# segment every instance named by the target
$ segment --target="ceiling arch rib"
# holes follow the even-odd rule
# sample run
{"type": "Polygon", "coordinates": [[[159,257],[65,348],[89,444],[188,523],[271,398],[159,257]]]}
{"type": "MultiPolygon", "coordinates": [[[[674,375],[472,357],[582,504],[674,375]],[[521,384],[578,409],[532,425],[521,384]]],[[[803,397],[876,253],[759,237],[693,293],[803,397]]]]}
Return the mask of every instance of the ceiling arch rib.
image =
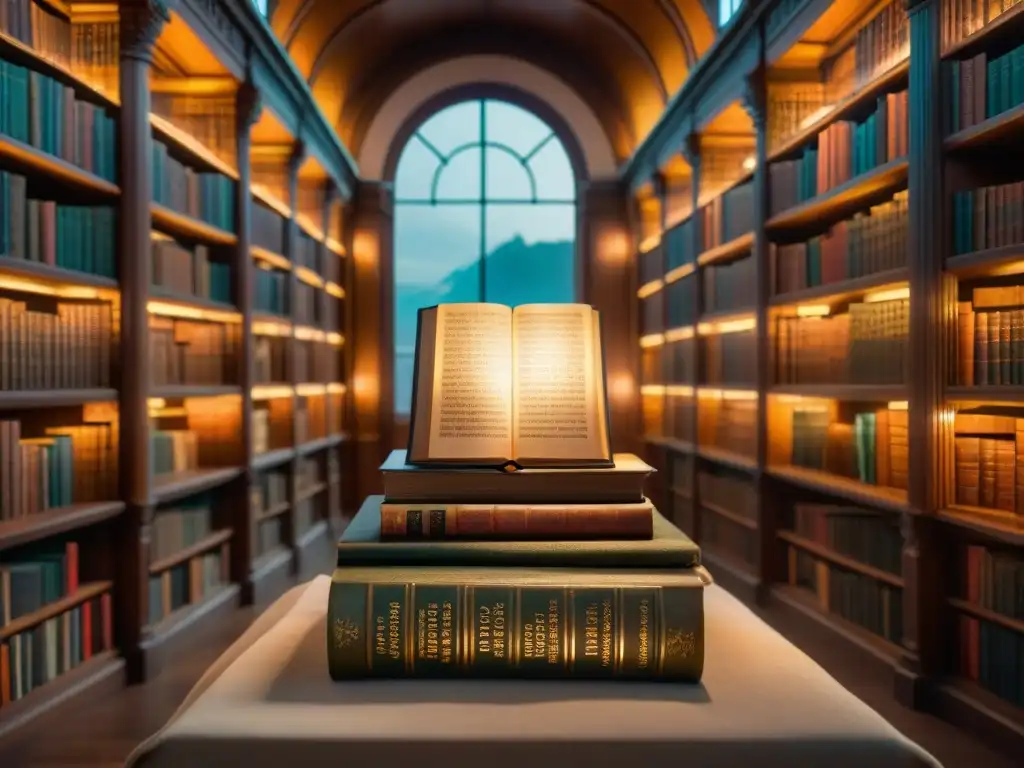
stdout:
{"type": "MultiPolygon", "coordinates": [[[[512,42],[502,50],[515,56],[514,44],[527,45],[523,37],[543,36],[555,44],[555,51],[575,51],[592,68],[597,91],[617,90],[616,100],[624,107],[633,144],[642,139],[656,122],[667,102],[683,83],[693,63],[714,40],[714,31],[701,0],[657,0],[647,3],[628,0],[386,0],[278,0],[271,24],[293,57],[298,68],[311,82],[326,114],[354,127],[350,95],[364,90],[370,74],[386,68],[389,60],[430,36],[451,36],[448,31],[473,24],[492,41],[503,34],[512,42]]],[[[557,60],[543,64],[560,77],[567,64],[557,60]]]]}

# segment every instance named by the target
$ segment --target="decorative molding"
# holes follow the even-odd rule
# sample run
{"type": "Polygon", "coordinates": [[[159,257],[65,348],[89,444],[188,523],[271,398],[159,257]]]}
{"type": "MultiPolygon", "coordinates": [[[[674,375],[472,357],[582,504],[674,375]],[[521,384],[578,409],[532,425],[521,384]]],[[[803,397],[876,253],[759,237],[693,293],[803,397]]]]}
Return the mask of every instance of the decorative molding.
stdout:
{"type": "Polygon", "coordinates": [[[211,30],[219,36],[229,49],[235,53],[240,59],[244,60],[246,44],[246,39],[242,32],[225,10],[223,0],[184,0],[190,5],[195,6],[195,10],[203,18],[208,20],[211,30]]]}
{"type": "Polygon", "coordinates": [[[767,92],[766,83],[766,70],[760,66],[751,73],[746,76],[744,84],[744,91],[741,103],[745,112],[750,116],[756,131],[761,132],[766,127],[767,111],[766,96],[767,92]]]}
{"type": "Polygon", "coordinates": [[[236,115],[239,126],[247,130],[259,121],[263,110],[263,101],[259,89],[248,79],[239,85],[236,95],[236,115]]]}
{"type": "Polygon", "coordinates": [[[134,59],[148,63],[152,63],[154,46],[164,26],[170,19],[170,14],[164,0],[121,0],[119,7],[120,37],[120,55],[122,59],[134,59]]]}

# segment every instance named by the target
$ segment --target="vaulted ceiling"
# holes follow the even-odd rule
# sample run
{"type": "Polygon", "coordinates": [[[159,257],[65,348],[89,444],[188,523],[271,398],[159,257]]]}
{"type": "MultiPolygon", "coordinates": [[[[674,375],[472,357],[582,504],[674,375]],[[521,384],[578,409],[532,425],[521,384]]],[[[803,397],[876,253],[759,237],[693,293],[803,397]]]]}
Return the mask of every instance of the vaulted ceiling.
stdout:
{"type": "Polygon", "coordinates": [[[619,159],[625,159],[647,134],[698,58],[714,41],[714,28],[701,0],[277,0],[271,19],[271,26],[311,85],[314,95],[343,140],[356,155],[374,114],[394,90],[416,73],[448,59],[464,55],[497,54],[519,59],[549,71],[576,91],[599,118],[619,159]]]}

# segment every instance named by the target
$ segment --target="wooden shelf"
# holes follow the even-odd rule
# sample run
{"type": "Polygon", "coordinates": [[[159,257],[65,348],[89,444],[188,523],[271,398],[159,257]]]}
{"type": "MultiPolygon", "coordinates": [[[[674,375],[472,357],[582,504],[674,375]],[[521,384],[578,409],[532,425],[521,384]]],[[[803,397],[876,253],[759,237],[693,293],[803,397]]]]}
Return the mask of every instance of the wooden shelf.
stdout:
{"type": "Polygon", "coordinates": [[[903,385],[809,384],[803,385],[799,384],[793,385],[788,384],[773,386],[769,391],[770,395],[790,396],[859,402],[881,402],[904,401],[908,398],[907,388],[903,385]]]}
{"type": "Polygon", "coordinates": [[[751,250],[754,244],[754,232],[749,232],[730,241],[705,251],[698,255],[697,264],[702,267],[709,266],[715,263],[728,260],[751,250]]]}
{"type": "Polygon", "coordinates": [[[778,538],[819,559],[837,566],[845,570],[863,575],[896,588],[902,589],[905,581],[899,576],[844,555],[826,546],[805,538],[792,531],[780,529],[777,533],[778,538]]]}
{"type": "Polygon", "coordinates": [[[186,563],[196,556],[204,554],[220,546],[232,538],[233,530],[229,528],[215,531],[197,542],[165,558],[154,562],[149,565],[149,575],[158,575],[179,565],[186,563]]]}
{"type": "Polygon", "coordinates": [[[1009,514],[991,510],[960,507],[955,506],[947,509],[940,510],[937,514],[940,521],[978,536],[1013,546],[1024,546],[1024,518],[1013,518],[1009,514]]]}
{"type": "Polygon", "coordinates": [[[706,501],[702,499],[700,502],[701,511],[707,511],[724,518],[735,524],[753,531],[759,530],[757,521],[721,506],[706,501]]]}
{"type": "Polygon", "coordinates": [[[947,152],[961,151],[998,143],[1011,139],[1018,141],[1024,132],[1024,103],[947,137],[944,142],[944,147],[947,152]]]}
{"type": "Polygon", "coordinates": [[[0,159],[7,161],[11,165],[6,169],[13,172],[35,173],[47,176],[66,185],[107,198],[115,198],[121,193],[118,186],[72,164],[7,136],[0,136],[0,159]]]}
{"type": "Polygon", "coordinates": [[[116,291],[119,287],[116,279],[90,273],[69,270],[35,261],[5,256],[0,256],[0,273],[26,278],[52,285],[71,286],[84,286],[107,290],[116,291]]]}
{"type": "Polygon", "coordinates": [[[1022,12],[1024,8],[1020,5],[1016,5],[980,29],[952,45],[942,53],[942,58],[967,58],[983,51],[997,39],[1003,37],[1010,38],[1021,34],[1022,12]]]}
{"type": "Polygon", "coordinates": [[[203,638],[203,628],[214,625],[237,608],[240,594],[239,584],[225,584],[213,588],[198,602],[185,605],[158,622],[149,626],[148,636],[141,647],[146,659],[147,666],[158,672],[164,665],[167,659],[173,656],[176,648],[181,649],[189,647],[190,642],[203,638]]]}
{"type": "Polygon", "coordinates": [[[150,298],[160,302],[174,304],[189,309],[206,311],[235,316],[237,320],[241,317],[237,307],[231,304],[204,297],[176,293],[157,286],[151,286],[149,293],[150,298]]]}
{"type": "Polygon", "coordinates": [[[234,385],[162,385],[151,389],[151,397],[167,399],[179,399],[213,397],[241,394],[241,387],[234,385]]]}
{"type": "Polygon", "coordinates": [[[875,198],[889,193],[893,193],[906,186],[909,164],[905,157],[887,163],[860,175],[829,191],[770,218],[766,223],[766,227],[776,233],[784,230],[801,228],[840,220],[854,213],[858,208],[868,204],[875,198]]]}
{"type": "Polygon", "coordinates": [[[32,629],[47,621],[60,615],[94,598],[111,591],[113,584],[109,581],[100,581],[81,585],[75,592],[47,605],[36,611],[13,621],[0,628],[0,641],[7,639],[32,629]]]}
{"type": "Polygon", "coordinates": [[[258,511],[255,516],[255,522],[260,522],[278,517],[286,513],[291,509],[291,505],[287,500],[278,504],[274,505],[267,509],[258,511]]]}
{"type": "Polygon", "coordinates": [[[959,278],[970,278],[986,276],[994,272],[998,274],[1009,265],[1024,261],[1024,244],[1018,244],[982,250],[954,256],[946,259],[945,270],[959,278]]]}
{"type": "Polygon", "coordinates": [[[785,307],[825,300],[838,303],[860,297],[867,293],[907,283],[910,274],[906,268],[899,268],[829,284],[814,286],[775,296],[768,302],[775,307],[785,307]]]}
{"type": "Polygon", "coordinates": [[[254,245],[250,247],[250,252],[253,258],[283,271],[291,271],[292,265],[290,261],[283,255],[258,246],[254,245]]]}
{"type": "Polygon", "coordinates": [[[834,123],[844,119],[864,106],[873,101],[881,94],[902,84],[907,78],[909,71],[909,59],[906,59],[862,86],[853,93],[837,102],[829,111],[785,141],[778,147],[769,152],[768,161],[773,162],[783,158],[817,137],[819,133],[834,123]]]}
{"type": "Polygon", "coordinates": [[[691,442],[672,437],[656,436],[649,436],[644,439],[649,443],[680,454],[692,454],[695,448],[691,442]]]}
{"type": "Polygon", "coordinates": [[[281,448],[255,455],[252,460],[252,468],[257,471],[263,471],[271,469],[291,461],[295,458],[297,452],[292,448],[281,448]]]}
{"type": "Polygon", "coordinates": [[[298,456],[304,456],[324,450],[341,444],[347,437],[343,434],[334,434],[309,441],[297,447],[296,452],[298,456]]]}
{"type": "Polygon", "coordinates": [[[238,467],[191,470],[190,471],[155,477],[152,483],[152,492],[154,503],[159,504],[167,503],[210,490],[226,484],[240,475],[242,470],[238,467]]]}
{"type": "Polygon", "coordinates": [[[822,471],[792,466],[769,466],[766,473],[777,479],[802,488],[844,499],[853,503],[895,512],[904,512],[908,510],[905,492],[866,484],[861,482],[822,471]]]}
{"type": "Polygon", "coordinates": [[[150,113],[150,126],[153,138],[168,147],[174,154],[187,158],[186,164],[195,167],[202,171],[219,173],[233,180],[238,180],[237,170],[222,160],[206,147],[181,130],[171,121],[158,114],[150,113]]]}
{"type": "Polygon", "coordinates": [[[19,700],[5,704],[0,710],[0,738],[4,737],[40,715],[81,696],[90,695],[84,702],[87,707],[107,693],[123,688],[125,661],[113,650],[96,654],[67,672],[41,686],[19,700]]]}
{"type": "Polygon", "coordinates": [[[1024,711],[1001,699],[975,682],[961,678],[947,681],[943,684],[934,686],[934,707],[937,714],[961,728],[966,729],[983,737],[986,744],[1009,755],[1020,755],[1024,749],[1024,711]]]}
{"type": "Polygon", "coordinates": [[[65,67],[44,57],[36,50],[4,32],[0,32],[0,57],[15,64],[29,68],[74,89],[76,97],[111,110],[116,110],[119,106],[117,99],[89,83],[65,67]]]}
{"type": "Polygon", "coordinates": [[[168,234],[190,240],[197,240],[213,245],[222,245],[227,246],[234,245],[237,241],[236,235],[193,217],[172,210],[158,203],[152,203],[151,212],[153,227],[168,234]]]}
{"type": "Polygon", "coordinates": [[[307,487],[298,489],[296,493],[295,503],[297,504],[312,498],[322,493],[328,489],[328,484],[325,482],[317,482],[307,487]]]}
{"type": "Polygon", "coordinates": [[[16,519],[0,521],[0,551],[5,550],[100,523],[115,517],[125,511],[125,503],[118,501],[83,503],[53,509],[16,519]]]}
{"type": "Polygon", "coordinates": [[[103,402],[116,402],[118,398],[117,390],[96,388],[97,389],[67,390],[63,389],[28,391],[23,390],[11,391],[0,391],[0,410],[20,410],[50,408],[81,405],[86,403],[103,402]]]}
{"type": "Polygon", "coordinates": [[[731,451],[711,446],[699,446],[698,450],[698,454],[700,458],[719,464],[748,472],[754,472],[757,468],[757,463],[753,458],[731,451]]]}
{"type": "Polygon", "coordinates": [[[948,598],[947,601],[950,606],[961,613],[965,613],[976,618],[1002,627],[1024,636],[1024,620],[1016,619],[965,600],[957,598],[948,598]]]}
{"type": "Polygon", "coordinates": [[[1006,385],[1008,386],[973,386],[967,387],[963,386],[947,387],[946,392],[946,400],[952,402],[1019,405],[1024,404],[1024,386],[1006,385]]]}

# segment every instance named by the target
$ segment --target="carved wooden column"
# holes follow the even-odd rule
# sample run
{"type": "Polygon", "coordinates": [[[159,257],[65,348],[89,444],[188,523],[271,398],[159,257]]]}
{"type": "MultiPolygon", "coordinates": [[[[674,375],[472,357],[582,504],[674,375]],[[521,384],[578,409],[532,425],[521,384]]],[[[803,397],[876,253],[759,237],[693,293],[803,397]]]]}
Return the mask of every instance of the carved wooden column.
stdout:
{"type": "Polygon", "coordinates": [[[702,516],[700,510],[697,450],[699,446],[699,404],[697,396],[697,389],[703,375],[700,337],[696,333],[697,322],[704,311],[704,299],[697,270],[697,258],[703,247],[702,218],[699,214],[701,167],[700,136],[691,132],[681,145],[681,154],[691,168],[690,256],[693,267],[692,277],[686,277],[693,283],[694,305],[694,331],[690,344],[690,369],[693,373],[692,424],[689,439],[692,449],[690,488],[692,512],[692,530],[687,532],[696,543],[700,541],[702,516]]]}
{"type": "Polygon", "coordinates": [[[236,95],[236,135],[238,180],[235,186],[235,230],[237,241],[234,257],[235,290],[237,306],[242,318],[238,378],[241,392],[241,461],[243,472],[232,490],[233,505],[230,512],[235,535],[231,544],[231,579],[241,585],[241,602],[246,605],[251,604],[254,598],[253,571],[253,537],[257,510],[253,508],[251,490],[257,478],[252,469],[253,457],[253,406],[252,391],[255,381],[254,358],[254,336],[252,330],[255,272],[251,252],[251,219],[252,215],[251,184],[251,128],[258,120],[262,110],[261,96],[249,76],[240,86],[236,95]]]}
{"type": "Polygon", "coordinates": [[[137,682],[146,678],[143,648],[148,614],[148,571],[152,511],[150,477],[150,439],[147,402],[150,388],[148,315],[147,306],[151,275],[151,165],[152,141],[149,122],[150,104],[150,70],[155,42],[170,16],[165,5],[157,0],[120,0],[120,166],[119,259],[121,299],[120,359],[142,363],[121,367],[119,395],[119,491],[127,507],[119,532],[113,614],[117,644],[125,657],[129,682],[137,682]]]}
{"type": "Polygon", "coordinates": [[[386,185],[376,182],[360,182],[355,196],[351,296],[354,320],[352,327],[353,363],[351,394],[354,415],[352,437],[356,444],[356,479],[359,497],[381,492],[379,466],[394,446],[393,355],[393,209],[391,192],[386,185]]]}
{"type": "MultiPolygon", "coordinates": [[[[297,307],[298,303],[298,280],[296,268],[299,264],[299,227],[296,219],[298,204],[298,172],[306,157],[307,148],[303,141],[297,140],[287,163],[287,197],[290,215],[285,225],[285,256],[291,263],[292,269],[288,274],[288,291],[289,311],[292,321],[292,330],[287,342],[288,346],[286,357],[288,369],[288,381],[294,386],[300,382],[296,363],[298,341],[295,335],[295,327],[298,323],[297,307]]],[[[301,573],[300,553],[298,546],[299,533],[296,526],[298,489],[298,457],[294,455],[286,466],[289,474],[288,491],[289,513],[283,517],[282,541],[295,553],[292,562],[293,573],[301,573]]],[[[291,431],[293,447],[298,448],[300,442],[296,427],[298,398],[293,391],[291,398],[291,431]]]]}
{"type": "Polygon", "coordinates": [[[604,345],[612,446],[614,451],[640,453],[639,366],[638,329],[632,245],[627,218],[626,191],[615,181],[583,182],[578,185],[578,204],[577,249],[580,280],[577,291],[581,301],[592,305],[600,312],[604,345]]]}
{"type": "Polygon", "coordinates": [[[912,1],[908,3],[911,44],[909,83],[909,240],[908,263],[910,279],[909,454],[909,512],[903,513],[904,653],[896,675],[897,696],[907,704],[919,704],[923,679],[938,673],[941,665],[937,647],[941,629],[941,570],[936,521],[933,514],[942,504],[942,487],[951,444],[951,420],[944,416],[944,384],[948,368],[947,341],[952,330],[947,319],[949,282],[941,271],[947,246],[936,223],[942,219],[943,167],[940,102],[940,0],[912,1]]]}

